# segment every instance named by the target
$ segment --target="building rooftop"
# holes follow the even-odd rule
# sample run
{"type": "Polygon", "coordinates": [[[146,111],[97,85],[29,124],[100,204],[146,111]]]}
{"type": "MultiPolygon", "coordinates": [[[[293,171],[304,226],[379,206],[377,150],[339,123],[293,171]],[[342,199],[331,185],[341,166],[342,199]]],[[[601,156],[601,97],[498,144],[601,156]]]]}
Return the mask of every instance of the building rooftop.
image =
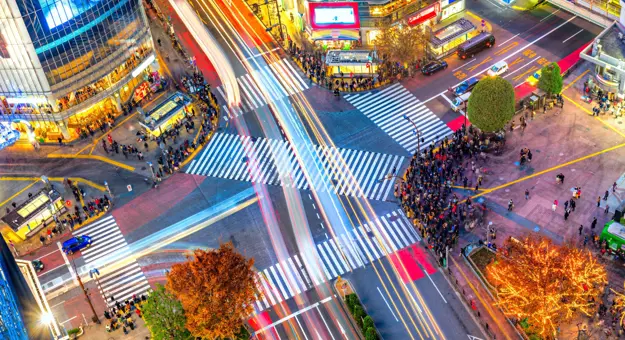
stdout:
{"type": "Polygon", "coordinates": [[[460,36],[472,31],[477,28],[468,20],[462,18],[432,33],[430,39],[431,44],[435,46],[439,46],[443,45],[452,40],[460,36]]]}
{"type": "Polygon", "coordinates": [[[367,50],[328,50],[326,57],[326,64],[330,65],[331,64],[357,63],[365,63],[369,62],[371,56],[371,60],[375,59],[373,53],[367,50]]]}
{"type": "Polygon", "coordinates": [[[151,110],[146,112],[144,118],[144,123],[151,128],[154,128],[171,117],[171,115],[176,113],[185,106],[192,102],[191,98],[187,95],[180,92],[175,92],[157,105],[151,110]]]}
{"type": "Polygon", "coordinates": [[[623,39],[625,39],[625,28],[618,23],[616,23],[607,29],[602,36],[596,37],[600,39],[600,44],[602,47],[602,52],[610,56],[621,60],[625,60],[625,43],[623,39]],[[621,36],[619,39],[619,35],[621,36]]]}
{"type": "Polygon", "coordinates": [[[27,220],[28,221],[33,216],[45,209],[48,209],[49,204],[61,197],[60,193],[55,190],[46,191],[48,189],[42,189],[27,200],[22,203],[3,217],[1,219],[15,231],[19,230],[27,220]]]}

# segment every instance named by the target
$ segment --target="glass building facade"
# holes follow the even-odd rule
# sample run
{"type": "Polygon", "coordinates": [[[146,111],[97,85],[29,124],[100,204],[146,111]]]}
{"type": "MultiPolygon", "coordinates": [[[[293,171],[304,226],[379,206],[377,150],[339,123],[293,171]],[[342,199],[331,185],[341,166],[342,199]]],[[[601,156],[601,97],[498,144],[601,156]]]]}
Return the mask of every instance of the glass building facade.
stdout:
{"type": "Polygon", "coordinates": [[[10,340],[48,339],[52,339],[52,335],[49,328],[39,324],[40,310],[34,297],[24,277],[18,267],[4,239],[0,236],[0,338],[10,340]]]}
{"type": "Polygon", "coordinates": [[[0,75],[0,120],[7,121],[39,122],[42,129],[68,139],[68,129],[82,127],[90,123],[95,112],[104,117],[121,113],[121,104],[132,96],[119,90],[133,92],[129,86],[134,86],[132,73],[148,59],[154,60],[154,50],[150,30],[141,0],[0,0],[0,75]]]}

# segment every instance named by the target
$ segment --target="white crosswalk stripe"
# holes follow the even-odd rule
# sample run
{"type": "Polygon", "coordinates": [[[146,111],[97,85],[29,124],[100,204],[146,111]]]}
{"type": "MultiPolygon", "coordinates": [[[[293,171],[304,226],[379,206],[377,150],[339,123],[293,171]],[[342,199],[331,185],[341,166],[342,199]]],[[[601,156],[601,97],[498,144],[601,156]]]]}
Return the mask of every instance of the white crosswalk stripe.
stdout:
{"type": "MultiPolygon", "coordinates": [[[[421,240],[408,219],[400,208],[354,229],[337,237],[316,244],[318,262],[325,274],[325,278],[329,281],[343,274],[381,258],[381,254],[390,253],[411,245],[421,240]],[[380,248],[379,244],[383,245],[384,249],[380,248]]],[[[308,271],[314,268],[308,263],[304,263],[306,267],[302,266],[303,259],[297,254],[258,273],[258,286],[262,294],[255,303],[256,311],[260,312],[267,308],[305,292],[313,288],[308,271]]],[[[322,284],[327,280],[321,282],[314,282],[315,286],[322,284]]]]}
{"type": "MultiPolygon", "coordinates": [[[[243,181],[248,181],[272,185],[280,185],[304,190],[313,189],[323,192],[330,190],[337,194],[385,201],[392,191],[394,180],[388,177],[394,169],[399,169],[406,157],[316,145],[310,148],[318,156],[321,172],[309,181],[305,176],[299,164],[291,143],[283,140],[244,137],[232,134],[217,133],[187,170],[187,173],[243,181]],[[333,186],[329,189],[321,176],[323,172],[332,180],[333,186]],[[280,173],[289,175],[280,178],[280,173]]],[[[300,160],[306,164],[315,164],[311,154],[307,153],[300,160]]]]}
{"type": "MultiPolygon", "coordinates": [[[[255,70],[236,79],[239,86],[241,95],[241,103],[239,107],[232,107],[222,106],[225,114],[224,118],[231,119],[238,117],[245,113],[265,106],[285,97],[291,96],[304,91],[309,88],[309,85],[288,59],[282,59],[264,66],[259,70],[255,70]],[[262,84],[267,91],[266,96],[263,92],[256,84],[255,79],[270,79],[262,84]],[[275,78],[277,82],[270,80],[275,78]]],[[[227,99],[221,86],[217,88],[217,92],[226,103],[227,99]]]]}
{"type": "MultiPolygon", "coordinates": [[[[81,236],[85,235],[91,237],[92,241],[91,247],[81,250],[81,254],[88,268],[92,269],[97,265],[101,267],[110,264],[109,262],[122,259],[131,252],[126,241],[117,224],[113,216],[108,216],[98,221],[83,227],[73,232],[73,236],[81,236]],[[107,262],[110,257],[112,260],[107,262]]],[[[138,264],[134,260],[126,265],[111,272],[98,277],[99,290],[109,306],[115,303],[109,298],[113,297],[117,301],[121,302],[135,295],[139,296],[149,290],[150,286],[144,274],[138,264]]]]}
{"type": "Polygon", "coordinates": [[[420,132],[424,142],[420,145],[427,146],[433,141],[440,141],[446,136],[452,133],[451,129],[401,84],[397,83],[379,91],[375,91],[364,94],[355,94],[345,95],[345,99],[353,105],[399,144],[411,153],[415,152],[419,143],[413,131],[415,127],[403,117],[407,116],[414,122],[420,132]]]}

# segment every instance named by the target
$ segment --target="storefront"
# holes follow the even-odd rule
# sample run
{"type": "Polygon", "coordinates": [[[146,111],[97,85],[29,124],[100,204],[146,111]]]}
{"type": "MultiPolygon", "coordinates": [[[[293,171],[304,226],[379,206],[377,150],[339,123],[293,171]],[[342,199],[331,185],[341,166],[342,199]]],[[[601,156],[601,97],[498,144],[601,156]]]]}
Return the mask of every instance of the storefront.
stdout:
{"type": "Polygon", "coordinates": [[[311,40],[327,49],[331,48],[346,49],[352,48],[352,43],[356,41],[360,41],[360,22],[358,14],[358,4],[355,2],[338,2],[326,3],[312,2],[308,4],[308,9],[306,25],[306,30],[311,38],[311,40]]]}
{"type": "Polygon", "coordinates": [[[406,22],[408,25],[413,27],[416,26],[429,23],[431,24],[435,24],[437,20],[438,15],[441,11],[441,7],[439,2],[436,2],[424,8],[417,12],[406,17],[406,22]]]}
{"type": "Polygon", "coordinates": [[[471,38],[475,35],[479,33],[471,22],[463,18],[462,18],[446,26],[441,28],[431,34],[428,44],[428,54],[434,58],[439,59],[454,53],[459,45],[471,38]]]}
{"type": "Polygon", "coordinates": [[[357,76],[370,77],[376,77],[378,68],[377,59],[374,51],[360,50],[352,50],[348,51],[340,50],[329,50],[326,56],[327,75],[331,77],[353,77],[357,76]]]}
{"type": "Polygon", "coordinates": [[[66,211],[61,195],[55,190],[43,189],[31,197],[4,216],[1,220],[10,228],[3,228],[2,235],[7,239],[14,240],[17,242],[22,241],[36,234],[43,228],[44,224],[48,225],[53,221],[55,216],[66,211]]]}
{"type": "Polygon", "coordinates": [[[187,95],[180,92],[176,92],[157,105],[151,110],[146,113],[139,123],[146,131],[150,135],[157,137],[168,130],[178,121],[183,119],[188,111],[187,106],[193,101],[187,95]]]}
{"type": "Polygon", "coordinates": [[[465,10],[465,0],[441,0],[441,4],[440,6],[441,10],[441,14],[440,21],[442,21],[456,14],[460,13],[465,10]]]}

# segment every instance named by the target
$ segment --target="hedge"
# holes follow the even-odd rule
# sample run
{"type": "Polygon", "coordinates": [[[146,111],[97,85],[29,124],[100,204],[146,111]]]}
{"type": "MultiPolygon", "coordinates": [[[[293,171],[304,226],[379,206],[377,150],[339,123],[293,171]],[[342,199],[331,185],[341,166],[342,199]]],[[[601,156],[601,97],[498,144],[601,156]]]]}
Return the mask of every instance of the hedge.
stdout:
{"type": "Polygon", "coordinates": [[[367,315],[362,305],[356,294],[350,294],[344,297],[349,310],[359,327],[365,336],[365,340],[378,340],[378,335],[372,318],[367,315]]]}

